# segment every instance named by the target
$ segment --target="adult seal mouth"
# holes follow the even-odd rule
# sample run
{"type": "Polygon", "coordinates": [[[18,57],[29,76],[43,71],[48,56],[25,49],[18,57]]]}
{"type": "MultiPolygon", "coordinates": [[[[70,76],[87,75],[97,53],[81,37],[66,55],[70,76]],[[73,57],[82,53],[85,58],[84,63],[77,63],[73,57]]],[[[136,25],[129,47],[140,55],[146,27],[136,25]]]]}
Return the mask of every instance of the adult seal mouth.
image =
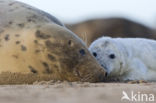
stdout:
{"type": "Polygon", "coordinates": [[[60,80],[75,81],[98,82],[102,81],[105,77],[105,72],[90,53],[87,48],[83,41],[73,33],[64,27],[62,23],[54,17],[42,11],[23,3],[12,0],[0,0],[0,28],[2,32],[0,32],[1,46],[0,57],[4,59],[0,59],[0,84],[21,84],[25,83],[30,84],[36,81],[60,80]]]}

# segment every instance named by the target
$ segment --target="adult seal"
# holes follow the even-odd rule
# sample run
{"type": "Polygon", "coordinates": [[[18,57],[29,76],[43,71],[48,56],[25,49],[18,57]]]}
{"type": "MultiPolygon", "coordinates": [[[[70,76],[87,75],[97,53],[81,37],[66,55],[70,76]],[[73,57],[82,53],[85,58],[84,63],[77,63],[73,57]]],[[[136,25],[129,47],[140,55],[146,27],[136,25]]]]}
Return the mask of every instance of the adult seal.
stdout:
{"type": "Polygon", "coordinates": [[[42,11],[28,5],[12,0],[0,0],[0,58],[1,56],[0,63],[0,84],[14,84],[29,83],[33,83],[34,81],[49,80],[53,79],[56,80],[78,81],[82,81],[95,82],[102,81],[105,75],[105,72],[90,53],[87,48],[83,41],[80,39],[73,33],[64,27],[62,23],[54,17],[42,11]]]}
{"type": "Polygon", "coordinates": [[[108,77],[113,78],[117,78],[121,80],[139,80],[152,81],[156,81],[156,64],[155,66],[156,60],[156,42],[155,40],[139,38],[115,38],[105,37],[101,37],[93,42],[90,46],[89,48],[90,52],[94,55],[97,60],[106,70],[108,74],[108,77]]]}
{"type": "Polygon", "coordinates": [[[85,41],[88,46],[95,40],[100,37],[104,36],[117,37],[126,37],[130,38],[137,37],[143,38],[156,39],[155,32],[154,30],[144,25],[128,19],[124,18],[102,18],[100,19],[92,19],[77,23],[73,24],[68,24],[66,25],[69,29],[75,33],[81,38],[85,41]]]}

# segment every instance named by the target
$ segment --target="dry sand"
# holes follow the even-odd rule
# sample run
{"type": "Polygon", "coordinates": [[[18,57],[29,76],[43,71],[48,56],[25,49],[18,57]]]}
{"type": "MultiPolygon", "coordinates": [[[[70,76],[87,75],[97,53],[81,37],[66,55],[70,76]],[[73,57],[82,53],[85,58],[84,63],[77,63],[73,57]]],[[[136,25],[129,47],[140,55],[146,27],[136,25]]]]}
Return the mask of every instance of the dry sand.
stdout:
{"type": "MultiPolygon", "coordinates": [[[[121,101],[122,93],[123,90],[128,93],[128,96],[132,90],[133,91],[136,93],[141,92],[141,93],[154,94],[156,98],[156,83],[135,84],[117,83],[77,83],[75,82],[71,83],[67,82],[59,83],[46,83],[43,82],[32,85],[1,85],[0,88],[0,103],[131,103],[126,101],[123,102],[121,101]]],[[[156,101],[154,102],[145,102],[148,103],[156,103],[156,101]]]]}

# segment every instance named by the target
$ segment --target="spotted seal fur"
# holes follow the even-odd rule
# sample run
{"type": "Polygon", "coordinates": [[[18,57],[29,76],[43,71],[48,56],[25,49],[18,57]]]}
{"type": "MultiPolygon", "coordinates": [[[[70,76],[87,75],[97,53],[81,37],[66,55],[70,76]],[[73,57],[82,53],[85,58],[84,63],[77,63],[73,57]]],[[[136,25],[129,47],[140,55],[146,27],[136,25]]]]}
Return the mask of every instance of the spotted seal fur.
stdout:
{"type": "Polygon", "coordinates": [[[59,80],[78,81],[84,81],[93,82],[102,81],[104,77],[105,72],[89,52],[84,42],[73,33],[64,27],[62,23],[54,17],[42,11],[23,3],[17,1],[11,0],[0,0],[0,58],[1,56],[0,63],[0,84],[7,84],[11,83],[15,84],[26,83],[31,83],[37,80],[39,81],[44,80],[48,80],[55,79],[59,80]]]}

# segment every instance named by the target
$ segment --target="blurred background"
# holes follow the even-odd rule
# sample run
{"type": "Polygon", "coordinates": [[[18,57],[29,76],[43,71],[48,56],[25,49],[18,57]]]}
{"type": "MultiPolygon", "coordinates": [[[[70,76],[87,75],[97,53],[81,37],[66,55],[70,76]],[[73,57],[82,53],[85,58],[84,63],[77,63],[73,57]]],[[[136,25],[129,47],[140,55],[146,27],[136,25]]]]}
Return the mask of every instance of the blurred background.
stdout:
{"type": "Polygon", "coordinates": [[[105,35],[115,37],[144,37],[149,38],[156,39],[155,33],[156,23],[156,0],[17,0],[26,3],[40,9],[49,13],[53,15],[61,21],[65,23],[67,28],[68,28],[78,35],[81,38],[89,45],[92,41],[101,36],[105,35]]]}
{"type": "Polygon", "coordinates": [[[89,19],[93,18],[114,17],[125,17],[142,23],[148,26],[156,26],[156,0],[18,0],[26,3],[41,9],[55,16],[63,22],[69,23],[73,23],[89,19]]]}

